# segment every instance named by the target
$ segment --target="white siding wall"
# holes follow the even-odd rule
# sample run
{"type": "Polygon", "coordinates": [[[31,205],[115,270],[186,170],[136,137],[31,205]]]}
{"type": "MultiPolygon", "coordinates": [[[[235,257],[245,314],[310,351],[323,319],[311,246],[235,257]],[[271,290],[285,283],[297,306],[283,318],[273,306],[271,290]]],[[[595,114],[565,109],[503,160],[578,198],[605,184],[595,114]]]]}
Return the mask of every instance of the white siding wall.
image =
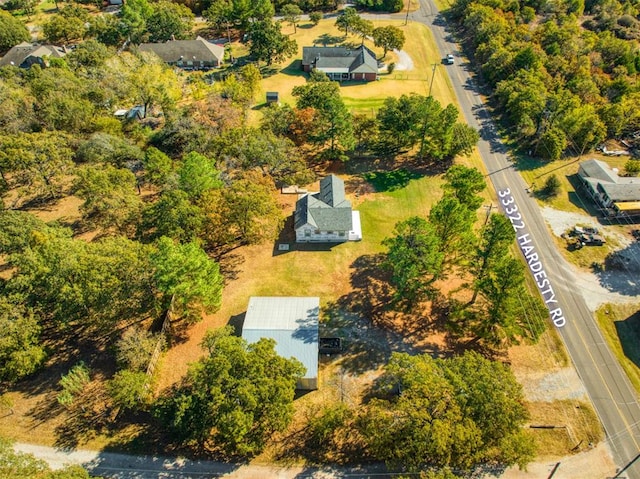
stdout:
{"type": "Polygon", "coordinates": [[[306,225],[296,229],[296,242],[343,242],[348,241],[348,232],[342,232],[334,231],[330,233],[326,231],[317,231],[312,225],[306,225]]]}

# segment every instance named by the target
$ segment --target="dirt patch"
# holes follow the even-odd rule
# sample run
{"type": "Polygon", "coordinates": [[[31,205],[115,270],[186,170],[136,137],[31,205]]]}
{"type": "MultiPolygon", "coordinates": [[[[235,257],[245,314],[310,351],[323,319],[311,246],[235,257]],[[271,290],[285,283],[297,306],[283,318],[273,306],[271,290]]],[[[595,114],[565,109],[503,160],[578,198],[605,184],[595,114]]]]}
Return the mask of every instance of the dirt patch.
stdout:
{"type": "MultiPolygon", "coordinates": [[[[640,293],[640,283],[638,279],[640,270],[640,242],[634,240],[630,234],[631,226],[609,225],[602,225],[596,222],[594,218],[583,214],[561,211],[544,206],[541,210],[546,221],[554,235],[559,238],[575,225],[596,227],[606,237],[609,244],[604,247],[586,247],[579,251],[569,253],[565,251],[566,255],[579,253],[585,255],[589,268],[581,268],[573,264],[567,263],[561,266],[565,268],[569,274],[573,276],[590,310],[594,311],[604,303],[632,303],[637,301],[637,297],[640,293]]],[[[561,241],[558,247],[562,247],[561,241]]]]}

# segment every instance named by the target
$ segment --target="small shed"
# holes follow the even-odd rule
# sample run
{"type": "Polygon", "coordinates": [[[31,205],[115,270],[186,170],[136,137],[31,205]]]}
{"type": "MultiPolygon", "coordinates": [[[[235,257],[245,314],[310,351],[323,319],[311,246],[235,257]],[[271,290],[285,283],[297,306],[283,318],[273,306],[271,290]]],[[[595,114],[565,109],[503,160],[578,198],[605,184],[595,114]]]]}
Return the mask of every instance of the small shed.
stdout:
{"type": "Polygon", "coordinates": [[[279,104],[279,92],[266,92],[266,103],[269,104],[276,103],[274,104],[279,104]]]}
{"type": "Polygon", "coordinates": [[[319,297],[251,297],[249,303],[243,324],[242,337],[250,343],[256,342],[263,338],[270,338],[276,341],[275,351],[281,356],[287,358],[293,357],[300,361],[306,369],[304,377],[299,380],[296,387],[301,390],[315,390],[318,386],[318,370],[319,336],[318,330],[319,314],[319,297]]]}

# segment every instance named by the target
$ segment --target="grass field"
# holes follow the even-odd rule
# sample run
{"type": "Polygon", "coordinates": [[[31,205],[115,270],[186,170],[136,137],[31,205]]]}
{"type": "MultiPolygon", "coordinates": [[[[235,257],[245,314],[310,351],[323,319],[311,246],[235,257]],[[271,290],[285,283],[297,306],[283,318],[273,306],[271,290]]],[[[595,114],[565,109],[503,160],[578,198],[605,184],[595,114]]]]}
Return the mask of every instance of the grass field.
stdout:
{"type": "Polygon", "coordinates": [[[640,345],[637,340],[640,335],[640,304],[607,304],[598,309],[596,316],[599,325],[611,349],[622,366],[636,390],[640,395],[640,345]]]}

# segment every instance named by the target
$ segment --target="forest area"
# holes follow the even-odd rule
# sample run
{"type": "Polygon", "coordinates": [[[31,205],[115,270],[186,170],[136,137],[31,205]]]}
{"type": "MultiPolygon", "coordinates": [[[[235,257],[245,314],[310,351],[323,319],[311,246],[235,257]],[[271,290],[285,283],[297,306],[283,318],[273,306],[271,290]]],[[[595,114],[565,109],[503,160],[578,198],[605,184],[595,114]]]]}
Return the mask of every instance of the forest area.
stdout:
{"type": "MultiPolygon", "coordinates": [[[[409,158],[419,171],[445,172],[442,195],[427,215],[400,221],[381,245],[384,251],[377,270],[393,291],[384,307],[410,314],[426,303],[440,304],[447,313],[447,331],[465,353],[444,358],[393,353],[369,401],[354,410],[338,403],[308,420],[310,460],[379,461],[412,472],[435,466],[429,477],[447,479],[483,464],[524,465],[536,454],[533,442],[521,429],[529,414],[522,405],[522,392],[509,368],[494,359],[511,344],[538,340],[546,325],[523,321],[522,309],[541,312],[545,307],[527,291],[523,264],[512,255],[513,229],[502,215],[488,215],[481,226],[478,217],[485,178],[477,170],[454,164],[457,157],[471,154],[479,133],[459,121],[457,107],[417,93],[388,98],[374,115],[353,114],[343,103],[339,84],[316,72],[293,90],[295,104],[261,108],[261,121],[251,122],[249,112],[257,105],[265,69],[297,51],[273,15],[281,11],[294,26],[300,13],[333,10],[336,2],[317,0],[287,2],[219,0],[181,3],[129,0],[116,15],[100,13],[97,3],[62,3],[40,24],[45,41],[72,46],[63,58],[49,58],[46,66],[0,67],[0,328],[0,393],[5,393],[52,370],[65,372],[52,384],[56,402],[74,418],[69,427],[82,423],[107,431],[114,422],[147,424],[160,449],[229,460],[253,457],[290,425],[295,409],[294,385],[303,372],[298,361],[279,357],[268,339],[248,345],[226,328],[208,333],[202,344],[203,355],[178,386],[158,393],[147,368],[157,346],[167,347],[158,327],[167,315],[186,328],[220,307],[224,288],[233,279],[226,260],[239,248],[275,242],[288,216],[276,199],[281,186],[312,184],[323,166],[374,158],[388,165],[409,158]],[[140,43],[192,37],[197,13],[220,35],[237,38],[248,32],[249,63],[230,65],[221,72],[182,72],[135,48],[140,43]],[[81,220],[46,222],[31,214],[31,208],[55,205],[71,196],[78,201],[81,220]],[[437,286],[449,277],[458,277],[464,285],[444,298],[437,286]],[[113,111],[141,106],[142,118],[118,119],[113,111]]],[[[457,1],[449,12],[493,92],[493,98],[521,149],[545,159],[587,152],[607,138],[630,135],[638,128],[636,70],[640,64],[634,32],[637,13],[631,4],[483,3],[457,1]]],[[[36,2],[11,0],[0,14],[0,51],[31,38],[23,20],[36,14],[36,2]]],[[[336,28],[363,38],[374,31],[354,10],[336,20],[336,28]]],[[[402,3],[366,0],[355,4],[374,10],[398,10],[402,3]]],[[[380,48],[398,45],[395,30],[378,31],[380,48]]]]}

